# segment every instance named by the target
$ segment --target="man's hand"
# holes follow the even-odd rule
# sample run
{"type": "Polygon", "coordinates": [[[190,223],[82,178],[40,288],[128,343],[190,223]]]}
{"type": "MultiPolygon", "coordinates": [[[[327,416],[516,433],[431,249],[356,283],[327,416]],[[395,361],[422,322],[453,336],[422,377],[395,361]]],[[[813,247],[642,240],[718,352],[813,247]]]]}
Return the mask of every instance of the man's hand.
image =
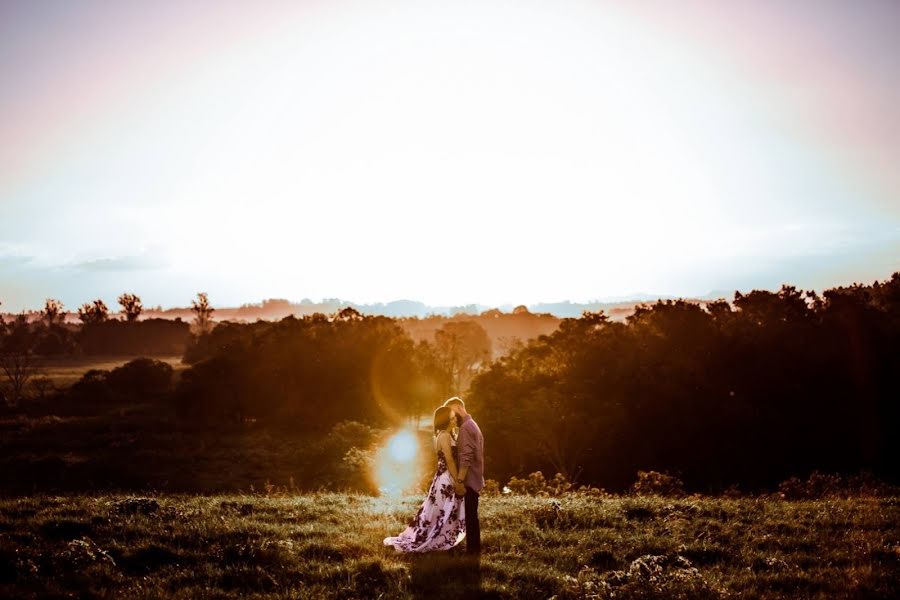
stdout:
{"type": "Polygon", "coordinates": [[[455,492],[457,496],[464,496],[466,492],[464,484],[460,482],[456,482],[454,485],[455,492]]]}

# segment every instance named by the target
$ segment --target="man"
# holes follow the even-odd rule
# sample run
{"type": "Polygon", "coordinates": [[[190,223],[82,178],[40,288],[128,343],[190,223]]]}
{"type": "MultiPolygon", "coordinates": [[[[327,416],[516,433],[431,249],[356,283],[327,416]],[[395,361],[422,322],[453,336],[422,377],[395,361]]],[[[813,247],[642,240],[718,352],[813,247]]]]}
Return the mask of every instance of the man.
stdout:
{"type": "Polygon", "coordinates": [[[458,474],[455,490],[458,496],[465,495],[466,541],[467,554],[478,557],[481,549],[480,524],[478,518],[479,493],[484,489],[483,464],[483,435],[478,425],[467,412],[463,400],[457,397],[446,400],[443,406],[449,407],[457,416],[459,434],[457,442],[459,459],[458,474]]]}

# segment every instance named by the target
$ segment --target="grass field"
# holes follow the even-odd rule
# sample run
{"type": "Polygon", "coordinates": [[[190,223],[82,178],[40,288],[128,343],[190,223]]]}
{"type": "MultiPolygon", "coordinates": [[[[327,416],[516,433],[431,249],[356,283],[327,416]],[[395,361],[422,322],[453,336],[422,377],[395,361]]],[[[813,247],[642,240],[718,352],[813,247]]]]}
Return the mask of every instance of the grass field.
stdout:
{"type": "MultiPolygon", "coordinates": [[[[63,357],[42,358],[38,365],[38,376],[50,379],[56,388],[65,388],[78,380],[90,369],[109,370],[119,367],[139,356],[79,357],[63,357]]],[[[177,372],[184,369],[188,366],[183,364],[179,355],[171,357],[155,357],[154,359],[169,363],[177,372]]]]}
{"type": "Polygon", "coordinates": [[[419,497],[387,498],[325,493],[290,496],[157,496],[139,500],[119,495],[0,498],[0,597],[244,598],[251,597],[292,598],[727,598],[900,598],[900,498],[865,498],[790,502],[774,499],[604,497],[573,494],[556,499],[532,496],[494,496],[482,498],[483,552],[480,567],[469,562],[458,549],[439,555],[404,556],[382,546],[382,538],[400,532],[421,503],[419,497]]]}

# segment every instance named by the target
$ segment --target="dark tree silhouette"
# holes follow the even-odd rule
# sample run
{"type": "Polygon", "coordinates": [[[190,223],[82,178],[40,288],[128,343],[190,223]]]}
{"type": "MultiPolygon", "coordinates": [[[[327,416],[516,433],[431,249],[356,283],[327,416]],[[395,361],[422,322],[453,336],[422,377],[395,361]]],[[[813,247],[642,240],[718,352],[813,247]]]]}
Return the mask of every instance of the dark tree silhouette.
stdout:
{"type": "Polygon", "coordinates": [[[107,320],[109,311],[103,300],[97,299],[90,303],[86,303],[78,309],[79,318],[84,325],[91,325],[101,323],[107,320]]]}
{"type": "Polygon", "coordinates": [[[542,469],[580,475],[583,480],[612,489],[626,488],[640,469],[678,473],[690,487],[717,490],[736,482],[748,488],[765,488],[793,476],[804,477],[814,470],[851,473],[866,469],[891,479],[900,479],[900,414],[896,376],[900,365],[900,273],[886,282],[827,290],[822,297],[787,286],[776,292],[735,293],[733,305],[720,300],[703,306],[685,301],[667,301],[639,307],[625,324],[608,322],[602,314],[591,313],[563,321],[558,330],[512,350],[475,377],[468,399],[486,434],[488,468],[498,479],[542,469]]]}
{"type": "Polygon", "coordinates": [[[36,341],[25,315],[21,313],[12,323],[5,325],[0,331],[0,371],[6,378],[5,392],[0,388],[0,393],[8,407],[16,406],[24,397],[26,388],[30,380],[37,374],[34,348],[36,341]]]}
{"type": "Polygon", "coordinates": [[[424,370],[416,360],[416,347],[406,333],[390,318],[355,315],[344,311],[344,318],[329,318],[321,313],[300,318],[288,317],[277,323],[259,323],[246,325],[222,323],[209,334],[204,357],[181,374],[175,397],[179,412],[185,416],[241,421],[253,419],[271,422],[289,422],[299,429],[321,429],[347,419],[376,424],[398,423],[410,417],[427,402],[430,407],[438,402],[424,370]]]}
{"type": "Polygon", "coordinates": [[[62,323],[65,319],[66,314],[64,311],[64,306],[62,302],[57,299],[46,299],[44,307],[41,311],[41,319],[48,328],[62,323]]]}
{"type": "Polygon", "coordinates": [[[39,331],[35,333],[36,343],[33,348],[35,353],[41,355],[57,355],[71,353],[76,349],[71,328],[65,325],[66,313],[62,302],[54,299],[47,299],[44,308],[40,311],[41,322],[43,326],[39,331]]]}
{"type": "Polygon", "coordinates": [[[336,321],[350,322],[355,321],[359,321],[363,319],[363,315],[359,311],[352,307],[346,307],[336,312],[333,318],[336,321]]]}
{"type": "Polygon", "coordinates": [[[131,322],[109,319],[102,322],[83,326],[77,336],[79,350],[86,355],[133,355],[156,356],[180,356],[185,352],[191,338],[189,325],[179,319],[174,320],[164,319],[147,319],[131,322]]]}
{"type": "Polygon", "coordinates": [[[126,321],[130,322],[134,322],[138,320],[143,310],[143,306],[141,300],[137,295],[130,293],[124,293],[118,297],[117,301],[120,304],[125,315],[126,321]]]}
{"type": "Polygon", "coordinates": [[[197,294],[197,299],[191,301],[191,309],[195,316],[193,323],[194,333],[199,336],[207,335],[212,329],[212,314],[216,310],[209,305],[208,296],[204,291],[197,294]]]}
{"type": "Polygon", "coordinates": [[[22,351],[8,351],[0,352],[0,369],[6,377],[9,391],[6,400],[7,406],[14,407],[24,398],[25,389],[35,372],[35,357],[29,350],[22,351]]]}

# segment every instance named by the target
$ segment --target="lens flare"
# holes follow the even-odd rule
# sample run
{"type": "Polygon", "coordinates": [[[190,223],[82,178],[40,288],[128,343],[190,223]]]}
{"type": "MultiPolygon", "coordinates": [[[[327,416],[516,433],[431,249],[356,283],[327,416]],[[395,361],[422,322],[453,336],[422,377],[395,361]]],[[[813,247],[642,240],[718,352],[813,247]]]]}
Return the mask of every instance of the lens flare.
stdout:
{"type": "Polygon", "coordinates": [[[401,493],[415,483],[417,476],[417,466],[415,460],[419,452],[419,446],[416,436],[410,431],[404,430],[391,437],[385,445],[378,453],[376,463],[376,477],[378,488],[382,494],[391,495],[401,493]]]}
{"type": "Polygon", "coordinates": [[[415,437],[411,432],[403,431],[392,437],[388,443],[388,449],[390,457],[397,462],[411,462],[417,453],[417,442],[415,437]]]}

